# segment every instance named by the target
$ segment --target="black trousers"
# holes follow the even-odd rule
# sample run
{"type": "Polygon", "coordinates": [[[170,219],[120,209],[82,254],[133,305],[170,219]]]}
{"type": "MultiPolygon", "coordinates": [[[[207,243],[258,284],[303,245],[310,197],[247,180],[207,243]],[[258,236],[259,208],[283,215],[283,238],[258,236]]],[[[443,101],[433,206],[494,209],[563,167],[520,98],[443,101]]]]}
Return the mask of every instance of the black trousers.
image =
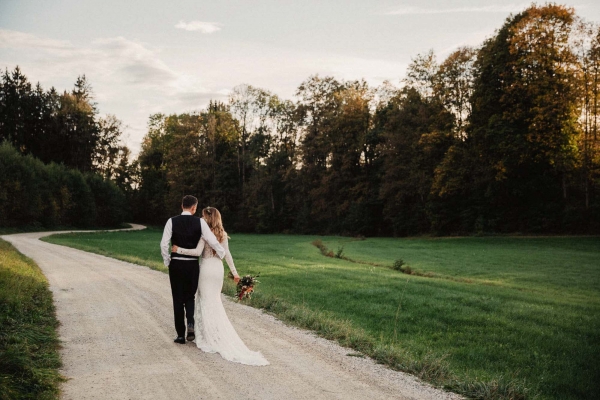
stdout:
{"type": "Polygon", "coordinates": [[[198,286],[199,274],[199,264],[198,260],[171,260],[169,267],[169,273],[173,302],[175,328],[177,332],[177,336],[185,336],[186,326],[184,321],[186,316],[188,324],[194,324],[194,318],[195,296],[198,286]]]}

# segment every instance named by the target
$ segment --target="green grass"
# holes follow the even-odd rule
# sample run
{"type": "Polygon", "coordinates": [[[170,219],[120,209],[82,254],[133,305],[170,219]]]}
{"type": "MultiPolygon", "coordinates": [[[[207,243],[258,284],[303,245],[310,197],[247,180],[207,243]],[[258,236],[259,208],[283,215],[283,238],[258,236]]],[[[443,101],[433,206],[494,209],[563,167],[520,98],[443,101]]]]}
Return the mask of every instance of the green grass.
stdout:
{"type": "Polygon", "coordinates": [[[13,246],[0,239],[0,399],[58,399],[59,385],[62,379],[57,369],[61,366],[58,351],[59,342],[56,331],[58,324],[52,299],[46,279],[33,261],[19,253],[13,246]]]}
{"type": "MultiPolygon", "coordinates": [[[[283,320],[309,329],[370,356],[392,368],[409,372],[437,385],[473,398],[492,399],[538,398],[543,399],[599,399],[600,365],[596,358],[600,355],[600,237],[494,237],[394,239],[378,238],[363,240],[335,237],[232,234],[230,245],[240,274],[261,273],[259,289],[249,304],[276,314],[283,320]],[[342,258],[326,257],[310,243],[319,238],[335,254],[343,246],[342,258]],[[400,258],[414,271],[409,275],[389,268],[400,258]]],[[[58,235],[45,240],[123,259],[163,270],[159,249],[160,229],[132,232],[58,235]]],[[[234,286],[228,283],[224,291],[231,293],[234,286]]]]}

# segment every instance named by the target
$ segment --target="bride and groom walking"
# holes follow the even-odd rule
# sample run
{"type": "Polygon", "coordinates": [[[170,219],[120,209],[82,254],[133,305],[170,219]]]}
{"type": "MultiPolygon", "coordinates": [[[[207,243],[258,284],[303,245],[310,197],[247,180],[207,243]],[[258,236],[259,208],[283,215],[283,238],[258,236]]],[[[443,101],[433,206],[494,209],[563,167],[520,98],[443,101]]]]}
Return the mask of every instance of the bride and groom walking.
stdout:
{"type": "Polygon", "coordinates": [[[240,338],[228,318],[222,303],[221,296],[224,274],[223,258],[225,258],[237,284],[239,278],[229,249],[227,234],[223,227],[220,213],[216,208],[207,207],[202,210],[202,219],[195,216],[198,203],[197,197],[186,195],[182,201],[182,214],[167,220],[160,245],[164,263],[169,269],[169,275],[173,300],[175,326],[177,333],[174,343],[185,344],[186,340],[195,342],[198,348],[206,352],[219,353],[224,359],[248,365],[268,365],[269,363],[260,352],[250,351],[240,338]]]}

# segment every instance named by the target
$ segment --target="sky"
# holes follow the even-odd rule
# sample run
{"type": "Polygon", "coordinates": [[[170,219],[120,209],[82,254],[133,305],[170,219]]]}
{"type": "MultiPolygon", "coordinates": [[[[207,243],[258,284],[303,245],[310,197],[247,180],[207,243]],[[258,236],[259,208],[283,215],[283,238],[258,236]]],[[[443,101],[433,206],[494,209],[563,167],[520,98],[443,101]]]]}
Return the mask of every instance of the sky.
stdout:
{"type": "MultiPolygon", "coordinates": [[[[240,84],[248,84],[266,89],[284,98],[292,98],[297,87],[310,76],[316,74],[348,80],[363,78],[375,87],[386,80],[399,85],[412,58],[432,48],[440,60],[462,45],[479,45],[499,28],[507,17],[526,8],[531,3],[494,0],[409,0],[351,0],[343,1],[321,0],[274,1],[244,0],[168,0],[0,0],[0,68],[12,70],[17,64],[32,83],[40,82],[45,89],[70,90],[79,75],[85,74],[93,88],[100,115],[115,114],[125,124],[124,141],[136,155],[146,131],[148,117],[154,113],[181,113],[203,109],[211,99],[225,101],[232,88],[240,84]]],[[[578,15],[589,21],[600,22],[600,1],[580,0],[578,3],[562,3],[574,7],[578,15]]]]}

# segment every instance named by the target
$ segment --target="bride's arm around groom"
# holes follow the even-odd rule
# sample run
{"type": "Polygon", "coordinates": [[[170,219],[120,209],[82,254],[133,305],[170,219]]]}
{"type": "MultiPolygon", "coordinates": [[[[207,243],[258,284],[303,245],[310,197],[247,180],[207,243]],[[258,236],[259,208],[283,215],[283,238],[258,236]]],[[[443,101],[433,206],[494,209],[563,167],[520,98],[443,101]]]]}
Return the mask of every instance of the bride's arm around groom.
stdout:
{"type": "MultiPolygon", "coordinates": [[[[172,252],[174,253],[192,256],[196,256],[200,257],[204,254],[205,243],[206,243],[204,238],[202,238],[195,249],[187,249],[176,246],[172,246],[172,252]]],[[[228,239],[226,236],[224,240],[221,244],[224,248],[225,252],[224,258],[237,284],[240,278],[235,266],[228,244],[228,239]]]]}

